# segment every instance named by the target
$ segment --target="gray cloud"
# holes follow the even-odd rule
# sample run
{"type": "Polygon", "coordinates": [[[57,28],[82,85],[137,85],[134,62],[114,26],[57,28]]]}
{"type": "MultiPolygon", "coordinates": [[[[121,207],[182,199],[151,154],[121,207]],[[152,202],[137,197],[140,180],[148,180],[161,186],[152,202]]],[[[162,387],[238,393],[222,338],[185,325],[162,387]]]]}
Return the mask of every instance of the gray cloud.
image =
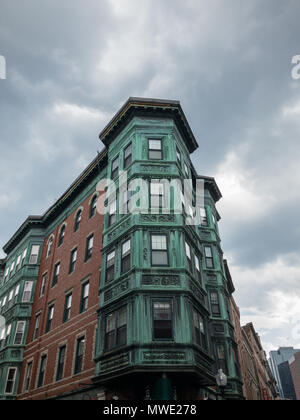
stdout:
{"type": "MultiPolygon", "coordinates": [[[[300,297],[297,284],[299,261],[295,256],[299,250],[299,224],[297,220],[297,209],[300,203],[299,190],[299,148],[300,83],[291,79],[291,57],[299,53],[299,2],[295,0],[253,0],[249,2],[218,0],[205,1],[113,0],[44,1],[24,0],[17,7],[12,1],[2,0],[0,20],[0,53],[7,59],[7,80],[0,82],[0,174],[2,181],[0,186],[1,240],[3,245],[29,214],[43,213],[85,167],[100,148],[98,133],[123,102],[130,96],[162,97],[180,100],[200,146],[193,156],[193,161],[199,173],[216,176],[224,196],[218,207],[223,218],[220,226],[226,255],[230,260],[238,290],[237,297],[245,314],[254,317],[267,343],[276,345],[284,333],[263,317],[266,312],[273,316],[277,307],[271,298],[281,293],[285,300],[293,293],[300,297]],[[253,273],[261,279],[253,289],[253,273]],[[284,277],[280,282],[276,275],[279,266],[284,277]]],[[[296,340],[289,331],[290,343],[296,340]]]]}

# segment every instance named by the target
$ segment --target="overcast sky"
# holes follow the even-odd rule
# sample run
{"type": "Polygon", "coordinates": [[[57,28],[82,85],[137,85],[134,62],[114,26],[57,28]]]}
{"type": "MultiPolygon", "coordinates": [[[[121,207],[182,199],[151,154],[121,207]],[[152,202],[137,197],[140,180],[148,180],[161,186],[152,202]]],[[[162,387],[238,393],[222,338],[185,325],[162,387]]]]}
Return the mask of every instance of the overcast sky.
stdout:
{"type": "Polygon", "coordinates": [[[266,350],[280,346],[300,346],[300,227],[299,223],[300,185],[300,81],[291,78],[292,57],[300,53],[300,0],[83,0],[0,0],[0,53],[7,61],[7,80],[0,80],[0,242],[3,246],[29,214],[42,214],[65,190],[102,148],[97,135],[129,96],[154,97],[180,100],[189,122],[199,143],[199,150],[191,157],[199,173],[215,177],[224,197],[218,206],[221,217],[222,245],[230,266],[236,289],[235,298],[241,309],[243,323],[252,321],[261,335],[266,350]]]}

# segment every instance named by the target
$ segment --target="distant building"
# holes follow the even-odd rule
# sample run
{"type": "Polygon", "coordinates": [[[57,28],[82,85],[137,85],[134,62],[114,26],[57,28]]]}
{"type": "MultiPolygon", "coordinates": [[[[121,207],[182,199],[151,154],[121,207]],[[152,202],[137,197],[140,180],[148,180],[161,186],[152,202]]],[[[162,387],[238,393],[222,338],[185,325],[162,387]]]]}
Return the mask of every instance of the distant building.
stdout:
{"type": "Polygon", "coordinates": [[[295,353],[293,357],[289,360],[289,365],[293,382],[297,401],[298,400],[300,400],[300,352],[296,353],[295,353]]]}
{"type": "Polygon", "coordinates": [[[240,324],[240,311],[233,297],[231,297],[231,304],[234,327],[235,327],[235,340],[238,346],[238,352],[241,370],[241,374],[243,382],[243,394],[246,400],[260,400],[261,398],[260,386],[258,376],[253,349],[245,331],[240,324]]]}
{"type": "Polygon", "coordinates": [[[259,336],[255,330],[252,323],[249,323],[242,328],[246,335],[250,343],[252,350],[254,358],[259,385],[260,391],[260,400],[273,400],[277,398],[276,381],[272,373],[266,358],[266,354],[262,346],[261,341],[259,336]]]}
{"type": "Polygon", "coordinates": [[[289,397],[286,394],[284,393],[278,366],[283,363],[289,361],[295,354],[296,353],[300,351],[300,350],[295,349],[292,347],[281,347],[276,351],[271,351],[270,354],[269,364],[277,383],[277,387],[280,398],[284,399],[289,397]]]}
{"type": "Polygon", "coordinates": [[[278,367],[281,383],[282,388],[285,399],[290,400],[296,400],[296,396],[293,379],[291,374],[289,362],[284,362],[280,364],[279,363],[278,367]]]}

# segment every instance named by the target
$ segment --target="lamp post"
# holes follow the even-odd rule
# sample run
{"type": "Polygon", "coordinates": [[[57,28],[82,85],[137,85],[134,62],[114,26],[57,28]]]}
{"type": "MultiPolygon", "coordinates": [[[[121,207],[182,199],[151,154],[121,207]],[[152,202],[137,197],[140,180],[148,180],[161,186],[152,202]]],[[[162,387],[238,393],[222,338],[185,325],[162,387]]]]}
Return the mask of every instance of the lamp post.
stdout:
{"type": "Polygon", "coordinates": [[[220,390],[222,398],[223,401],[224,399],[225,389],[227,385],[228,379],[227,381],[227,377],[223,372],[221,368],[220,370],[219,368],[218,373],[215,377],[216,379],[217,385],[220,390]]]}

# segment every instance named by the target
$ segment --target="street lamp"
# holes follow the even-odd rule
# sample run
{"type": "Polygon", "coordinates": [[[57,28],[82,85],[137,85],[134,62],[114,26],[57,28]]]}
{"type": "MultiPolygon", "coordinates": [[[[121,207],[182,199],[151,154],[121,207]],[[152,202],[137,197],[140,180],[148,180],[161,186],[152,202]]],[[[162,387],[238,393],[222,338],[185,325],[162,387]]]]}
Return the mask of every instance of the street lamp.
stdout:
{"type": "Polygon", "coordinates": [[[224,399],[225,389],[227,385],[228,379],[227,381],[227,376],[223,373],[222,369],[219,369],[218,372],[219,373],[215,376],[218,387],[220,390],[223,401],[224,399]]]}

